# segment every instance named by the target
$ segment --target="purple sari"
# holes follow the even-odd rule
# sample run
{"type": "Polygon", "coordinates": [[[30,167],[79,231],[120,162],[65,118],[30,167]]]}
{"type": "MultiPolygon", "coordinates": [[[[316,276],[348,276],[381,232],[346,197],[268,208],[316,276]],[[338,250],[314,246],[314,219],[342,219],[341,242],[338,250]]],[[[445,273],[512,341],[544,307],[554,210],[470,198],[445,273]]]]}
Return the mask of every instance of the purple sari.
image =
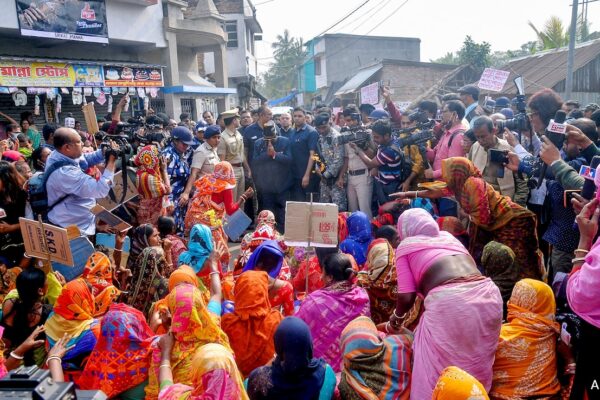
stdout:
{"type": "Polygon", "coordinates": [[[342,370],[342,355],[340,339],[342,331],[351,321],[360,316],[370,317],[370,304],[368,295],[364,288],[356,286],[348,281],[341,281],[313,292],[307,297],[295,316],[305,321],[309,327],[313,340],[313,357],[318,358],[322,357],[332,368],[336,373],[342,370]]]}

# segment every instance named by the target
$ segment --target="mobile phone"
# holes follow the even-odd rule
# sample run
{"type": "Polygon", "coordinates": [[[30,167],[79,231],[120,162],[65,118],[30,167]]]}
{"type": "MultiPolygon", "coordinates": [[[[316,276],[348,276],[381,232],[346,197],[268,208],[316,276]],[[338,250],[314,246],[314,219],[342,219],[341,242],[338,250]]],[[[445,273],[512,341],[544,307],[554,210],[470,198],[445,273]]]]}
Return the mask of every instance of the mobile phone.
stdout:
{"type": "Polygon", "coordinates": [[[580,194],[581,192],[581,190],[564,190],[563,200],[563,204],[564,208],[568,208],[572,207],[571,202],[574,193],[580,194]]]}
{"type": "Polygon", "coordinates": [[[596,169],[589,166],[584,165],[580,167],[579,175],[586,179],[593,180],[595,179],[596,169]]]}
{"type": "Polygon", "coordinates": [[[490,162],[501,164],[501,165],[508,164],[509,160],[506,151],[502,150],[493,149],[489,149],[488,152],[490,162]]]}
{"type": "Polygon", "coordinates": [[[4,209],[2,208],[0,208],[0,219],[6,218],[7,215],[4,209]]]}

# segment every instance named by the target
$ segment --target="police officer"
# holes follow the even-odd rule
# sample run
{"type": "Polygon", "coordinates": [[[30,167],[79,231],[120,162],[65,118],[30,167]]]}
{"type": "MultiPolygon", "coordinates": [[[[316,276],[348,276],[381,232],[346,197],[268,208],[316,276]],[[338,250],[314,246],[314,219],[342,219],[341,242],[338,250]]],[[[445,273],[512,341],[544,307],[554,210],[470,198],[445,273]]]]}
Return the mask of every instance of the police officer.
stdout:
{"type": "Polygon", "coordinates": [[[345,211],[347,208],[347,202],[345,189],[336,184],[339,175],[343,165],[345,155],[344,146],[340,140],[340,134],[331,128],[329,114],[323,113],[314,118],[315,127],[319,135],[317,146],[322,166],[316,163],[315,168],[315,173],[321,178],[320,185],[320,202],[325,203],[333,203],[338,204],[339,211],[345,211]]]}
{"type": "Polygon", "coordinates": [[[242,135],[237,130],[240,125],[240,116],[237,109],[232,109],[221,114],[225,128],[221,134],[221,140],[218,145],[217,152],[219,156],[220,160],[229,162],[232,165],[236,179],[236,187],[234,190],[234,199],[240,198],[244,194],[245,188],[245,171],[250,171],[245,159],[245,155],[243,139],[242,135]]]}
{"type": "Polygon", "coordinates": [[[220,161],[217,151],[221,136],[221,128],[217,125],[210,125],[206,127],[204,134],[204,142],[194,151],[191,166],[191,173],[184,191],[181,195],[179,202],[179,204],[183,205],[187,203],[192,189],[196,180],[207,174],[211,174],[214,170],[215,165],[220,161]]]}

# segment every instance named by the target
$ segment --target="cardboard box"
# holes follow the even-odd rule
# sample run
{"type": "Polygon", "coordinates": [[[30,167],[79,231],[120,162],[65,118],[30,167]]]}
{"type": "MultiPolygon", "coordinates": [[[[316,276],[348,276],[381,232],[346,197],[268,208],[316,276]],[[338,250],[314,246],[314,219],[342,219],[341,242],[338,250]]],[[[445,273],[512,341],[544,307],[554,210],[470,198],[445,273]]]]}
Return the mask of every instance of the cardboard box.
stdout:
{"type": "MultiPolygon", "coordinates": [[[[138,193],[136,185],[136,177],[135,170],[128,169],[128,182],[127,193],[123,202],[127,202],[138,196],[138,193]]],[[[120,200],[123,192],[123,184],[122,171],[118,171],[114,176],[114,182],[113,186],[111,190],[114,194],[114,198],[118,201],[120,200]]],[[[97,200],[97,203],[109,211],[112,211],[121,205],[114,201],[108,196],[97,200]]]]}
{"type": "Polygon", "coordinates": [[[309,246],[320,247],[336,247],[338,243],[338,204],[320,203],[294,202],[286,202],[285,227],[285,243],[290,246],[301,246],[305,247],[309,246]]]}
{"type": "Polygon", "coordinates": [[[19,220],[26,253],[29,256],[47,260],[49,255],[51,261],[55,261],[68,266],[73,266],[74,262],[69,242],[70,238],[67,229],[45,223],[41,225],[38,221],[21,218],[19,220]],[[46,239],[47,247],[44,244],[44,235],[46,239]]]}

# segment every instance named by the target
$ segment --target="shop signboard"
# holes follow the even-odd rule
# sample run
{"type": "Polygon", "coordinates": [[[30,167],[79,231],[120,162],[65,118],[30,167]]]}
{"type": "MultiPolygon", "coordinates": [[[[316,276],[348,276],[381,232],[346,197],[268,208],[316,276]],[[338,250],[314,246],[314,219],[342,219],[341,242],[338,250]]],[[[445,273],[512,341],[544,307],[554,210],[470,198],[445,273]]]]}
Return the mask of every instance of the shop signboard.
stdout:
{"type": "Polygon", "coordinates": [[[108,33],[105,0],[30,0],[26,1],[16,0],[16,4],[21,35],[100,43],[108,43],[108,33]]]}
{"type": "Polygon", "coordinates": [[[163,77],[161,68],[137,68],[118,66],[104,66],[104,79],[106,87],[163,87],[163,77]]]}
{"type": "Polygon", "coordinates": [[[0,61],[0,86],[31,87],[70,87],[74,86],[75,80],[75,74],[72,66],[68,64],[47,62],[47,63],[38,62],[4,61],[0,61]]]}
{"type": "Polygon", "coordinates": [[[74,71],[74,87],[104,87],[104,81],[103,70],[102,66],[96,65],[87,65],[73,64],[72,67],[74,71]]]}

